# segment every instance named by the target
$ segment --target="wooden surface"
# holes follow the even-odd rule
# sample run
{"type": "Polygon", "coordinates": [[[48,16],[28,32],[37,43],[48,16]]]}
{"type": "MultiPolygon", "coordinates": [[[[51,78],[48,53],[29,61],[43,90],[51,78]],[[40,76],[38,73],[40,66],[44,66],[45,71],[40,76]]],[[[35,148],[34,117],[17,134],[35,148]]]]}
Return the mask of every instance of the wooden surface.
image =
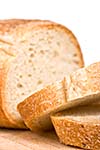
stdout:
{"type": "Polygon", "coordinates": [[[14,130],[0,129],[0,150],[80,150],[77,148],[73,148],[69,146],[66,146],[60,143],[57,137],[54,132],[48,132],[37,134],[34,133],[30,131],[22,130],[14,130]]]}

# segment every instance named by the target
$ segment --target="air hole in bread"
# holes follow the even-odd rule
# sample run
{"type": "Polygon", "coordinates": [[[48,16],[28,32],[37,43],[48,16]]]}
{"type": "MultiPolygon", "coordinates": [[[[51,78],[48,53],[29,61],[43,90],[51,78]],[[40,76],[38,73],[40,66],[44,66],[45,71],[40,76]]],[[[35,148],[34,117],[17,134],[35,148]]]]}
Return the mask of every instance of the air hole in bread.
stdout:
{"type": "Polygon", "coordinates": [[[32,49],[30,46],[29,51],[33,51],[33,47],[32,49]]]}
{"type": "Polygon", "coordinates": [[[38,83],[36,84],[42,84],[43,81],[42,80],[38,80],[38,83]]]}
{"type": "Polygon", "coordinates": [[[40,53],[43,54],[45,53],[44,50],[40,50],[40,53]]]}
{"type": "Polygon", "coordinates": [[[27,61],[30,63],[32,63],[32,60],[30,59],[27,61]]]}
{"type": "Polygon", "coordinates": [[[21,95],[25,95],[25,93],[21,93],[21,95]]]}
{"type": "Polygon", "coordinates": [[[18,83],[17,86],[18,88],[22,88],[24,86],[20,83],[18,83]]]}
{"type": "Polygon", "coordinates": [[[28,77],[31,77],[33,75],[29,74],[28,73],[28,77]]]}
{"type": "Polygon", "coordinates": [[[72,55],[75,57],[78,55],[76,53],[72,55]]]}
{"type": "Polygon", "coordinates": [[[22,75],[18,76],[21,78],[22,78],[22,75]]]}
{"type": "Polygon", "coordinates": [[[34,57],[34,56],[33,52],[31,55],[30,53],[30,57],[34,57]]]}

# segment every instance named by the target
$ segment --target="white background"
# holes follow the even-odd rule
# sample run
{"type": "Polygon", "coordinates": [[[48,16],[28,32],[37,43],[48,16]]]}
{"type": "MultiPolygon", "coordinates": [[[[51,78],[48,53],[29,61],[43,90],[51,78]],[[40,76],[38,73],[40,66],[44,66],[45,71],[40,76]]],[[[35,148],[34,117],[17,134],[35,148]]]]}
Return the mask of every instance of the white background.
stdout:
{"type": "Polygon", "coordinates": [[[70,29],[71,29],[78,39],[79,42],[84,56],[85,62],[86,65],[90,64],[96,61],[100,61],[100,0],[0,0],[0,19],[18,18],[35,19],[42,19],[51,20],[62,24],[66,26],[70,29]]]}

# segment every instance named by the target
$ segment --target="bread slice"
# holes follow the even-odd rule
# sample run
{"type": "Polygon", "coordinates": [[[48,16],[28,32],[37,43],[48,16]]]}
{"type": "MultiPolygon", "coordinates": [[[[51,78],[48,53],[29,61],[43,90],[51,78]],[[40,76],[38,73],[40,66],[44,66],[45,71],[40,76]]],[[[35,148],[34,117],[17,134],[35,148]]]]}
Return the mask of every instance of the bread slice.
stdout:
{"type": "MultiPolygon", "coordinates": [[[[65,27],[56,23],[50,21],[32,20],[9,20],[5,21],[0,21],[0,43],[2,51],[6,55],[10,55],[10,58],[7,57],[6,61],[3,61],[0,71],[0,127],[22,128],[26,128],[18,111],[17,110],[17,104],[25,99],[38,89],[40,89],[46,85],[57,80],[62,80],[65,75],[70,73],[74,71],[83,66],[83,59],[81,51],[77,40],[71,31],[65,27]]],[[[4,57],[2,53],[2,60],[6,58],[4,57]]]]}
{"type": "Polygon", "coordinates": [[[65,144],[68,145],[76,146],[84,149],[88,149],[99,150],[100,148],[100,105],[91,105],[93,106],[88,105],[88,106],[75,107],[75,108],[67,110],[52,116],[51,118],[56,132],[60,140],[60,142],[65,144]]]}
{"type": "Polygon", "coordinates": [[[54,114],[56,112],[73,107],[90,103],[91,104],[95,102],[98,103],[100,103],[100,61],[89,66],[78,70],[72,73],[61,81],[55,83],[48,86],[37,92],[33,94],[18,105],[18,110],[20,113],[27,127],[34,131],[44,130],[48,130],[52,128],[52,124],[50,119],[50,115],[54,114]]]}

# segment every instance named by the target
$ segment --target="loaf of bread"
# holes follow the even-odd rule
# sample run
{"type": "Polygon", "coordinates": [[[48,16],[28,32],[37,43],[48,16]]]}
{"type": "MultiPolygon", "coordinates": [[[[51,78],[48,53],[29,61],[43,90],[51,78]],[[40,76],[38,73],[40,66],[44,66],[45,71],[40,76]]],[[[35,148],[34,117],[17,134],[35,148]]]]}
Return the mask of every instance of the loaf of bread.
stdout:
{"type": "MultiPolygon", "coordinates": [[[[83,66],[83,59],[79,44],[78,44],[77,40],[71,31],[65,27],[59,24],[50,21],[32,20],[6,20],[4,21],[0,21],[0,127],[15,128],[26,128],[26,127],[17,109],[17,104],[19,103],[31,95],[33,92],[38,90],[49,84],[58,80],[62,80],[64,76],[74,71],[83,66]]],[[[38,104],[38,99],[37,102],[38,104]]]]}
{"type": "Polygon", "coordinates": [[[67,110],[60,113],[56,114],[51,117],[52,121],[53,124],[56,132],[59,138],[61,143],[63,143],[67,145],[76,146],[84,149],[99,150],[100,150],[100,105],[91,105],[93,106],[87,105],[89,106],[85,106],[75,107],[72,109],[67,110]]]}
{"type": "Polygon", "coordinates": [[[50,115],[54,114],[56,112],[73,107],[90,103],[91,104],[95,102],[98,103],[100,103],[100,62],[98,62],[84,68],[82,68],[74,72],[67,76],[61,81],[56,82],[46,87],[39,91],[38,91],[30,96],[18,105],[18,110],[20,113],[27,127],[34,131],[44,130],[48,130],[52,128],[52,124],[50,119],[50,115]]]}

